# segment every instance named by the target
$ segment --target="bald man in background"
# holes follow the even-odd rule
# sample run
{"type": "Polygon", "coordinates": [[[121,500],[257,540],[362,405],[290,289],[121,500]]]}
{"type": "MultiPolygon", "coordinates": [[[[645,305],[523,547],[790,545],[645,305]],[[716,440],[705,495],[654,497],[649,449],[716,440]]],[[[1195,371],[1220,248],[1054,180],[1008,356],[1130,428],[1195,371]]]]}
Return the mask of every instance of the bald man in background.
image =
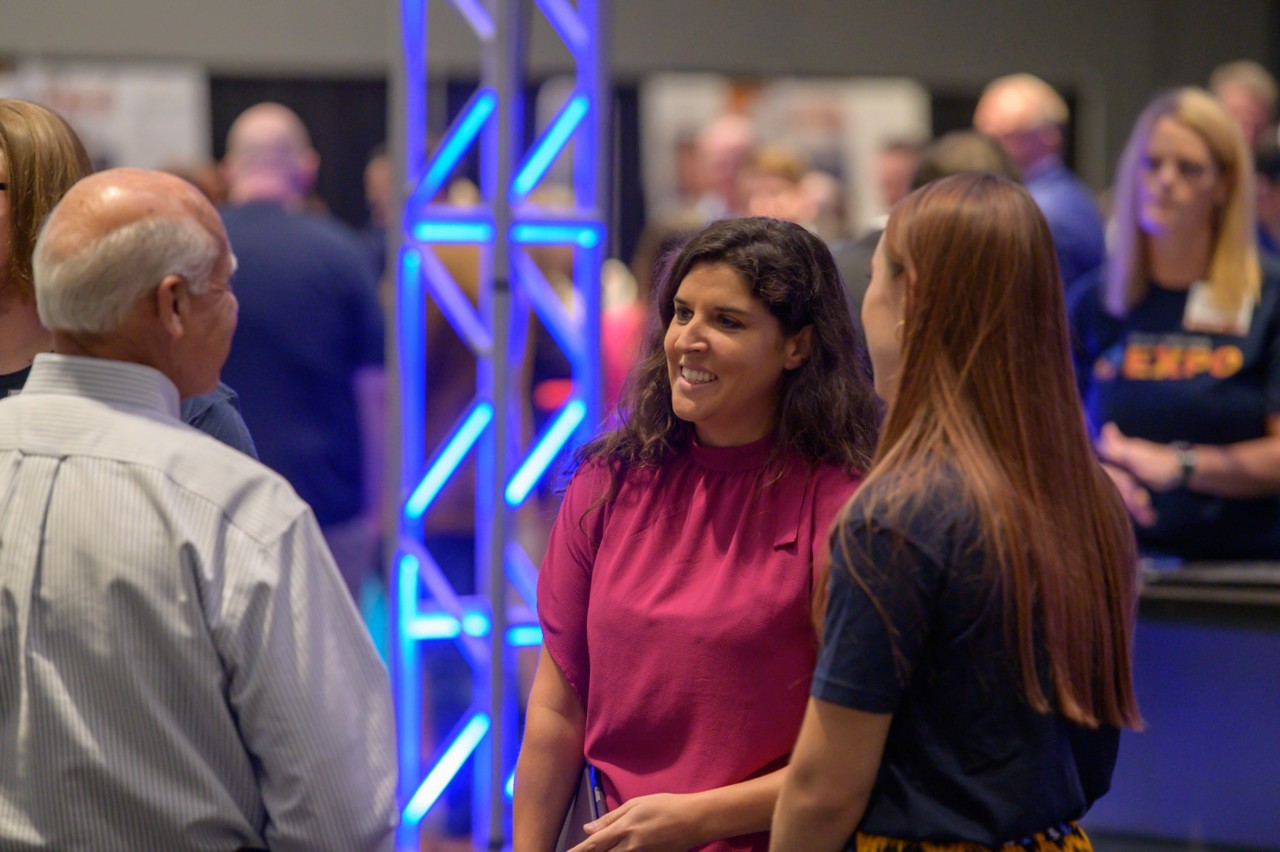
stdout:
{"type": "Polygon", "coordinates": [[[171,175],[119,168],[80,180],[48,217],[34,251],[34,286],[40,321],[52,332],[54,353],[37,354],[23,393],[0,401],[0,769],[0,849],[159,849],[390,850],[396,821],[394,724],[387,675],[345,590],[312,513],[281,477],[247,456],[182,423],[178,400],[213,390],[236,328],[237,300],[230,283],[237,264],[216,211],[193,186],[171,175]]]}
{"type": "Polygon", "coordinates": [[[383,323],[370,256],[353,230],[335,220],[306,211],[306,198],[313,188],[320,160],[298,115],[278,103],[261,103],[243,112],[230,127],[222,170],[228,194],[222,217],[239,259],[240,324],[223,374],[240,396],[243,417],[253,433],[261,460],[284,476],[313,508],[353,597],[377,563],[385,413],[385,375],[383,367],[383,323]]]}
{"type": "Polygon", "coordinates": [[[1251,150],[1276,142],[1275,119],[1278,91],[1276,79],[1263,66],[1253,60],[1235,60],[1216,67],[1209,77],[1209,89],[1238,123],[1251,150]]]}
{"type": "Polygon", "coordinates": [[[1024,184],[1043,213],[1050,227],[1064,284],[1068,288],[1077,278],[1102,264],[1105,254],[1104,229],[1100,213],[1091,192],[1063,163],[1064,129],[1070,116],[1066,102],[1050,85],[1029,74],[1016,74],[995,79],[985,89],[975,110],[973,125],[976,130],[995,139],[1007,150],[1023,177],[1024,184]]]}

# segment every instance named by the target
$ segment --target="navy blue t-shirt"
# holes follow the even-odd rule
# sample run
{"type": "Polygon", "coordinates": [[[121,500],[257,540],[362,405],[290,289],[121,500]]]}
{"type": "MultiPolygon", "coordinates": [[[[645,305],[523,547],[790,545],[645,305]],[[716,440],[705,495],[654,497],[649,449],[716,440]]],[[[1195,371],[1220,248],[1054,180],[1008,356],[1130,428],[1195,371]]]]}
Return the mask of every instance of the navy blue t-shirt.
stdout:
{"type": "MultiPolygon", "coordinates": [[[[1245,335],[1188,331],[1182,326],[1188,293],[1151,284],[1147,296],[1122,320],[1108,314],[1101,304],[1102,269],[1083,279],[1070,297],[1077,377],[1093,434],[1104,424],[1113,421],[1124,435],[1165,443],[1182,440],[1197,444],[1225,445],[1264,437],[1268,415],[1280,413],[1280,268],[1264,260],[1261,298],[1245,335]]],[[[1280,498],[1230,499],[1176,489],[1151,495],[1158,522],[1151,528],[1136,527],[1139,543],[1149,553],[1192,559],[1280,559],[1280,498]]]]}
{"type": "Polygon", "coordinates": [[[362,508],[361,443],[353,377],[362,366],[383,364],[383,321],[368,255],[353,231],[337,221],[308,214],[293,214],[274,204],[252,203],[220,211],[238,264],[233,284],[239,303],[239,322],[222,376],[239,393],[242,415],[253,435],[261,461],[284,476],[313,509],[322,527],[355,518],[362,508]]]}
{"type": "Polygon", "coordinates": [[[867,519],[866,506],[878,507],[884,480],[860,490],[833,532],[829,606],[811,694],[818,699],[867,712],[894,714],[880,767],[860,831],[905,840],[948,842],[966,841],[996,847],[1078,818],[1109,788],[1120,736],[1113,726],[1090,731],[1055,713],[1037,713],[1023,699],[1016,661],[1006,648],[1002,605],[992,565],[978,533],[977,519],[958,482],[939,482],[894,519],[877,508],[867,519]],[[870,596],[854,581],[850,568],[867,584],[870,596]],[[859,546],[841,547],[841,535],[859,546]]]}

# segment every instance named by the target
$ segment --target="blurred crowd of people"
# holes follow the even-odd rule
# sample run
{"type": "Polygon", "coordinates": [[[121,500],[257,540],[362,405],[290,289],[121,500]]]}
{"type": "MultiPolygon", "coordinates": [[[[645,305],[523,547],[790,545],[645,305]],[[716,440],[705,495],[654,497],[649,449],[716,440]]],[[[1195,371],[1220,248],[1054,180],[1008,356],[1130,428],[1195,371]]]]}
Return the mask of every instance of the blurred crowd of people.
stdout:
{"type": "MultiPolygon", "coordinates": [[[[737,254],[714,241],[740,240],[754,252],[779,244],[807,263],[826,245],[834,266],[819,263],[823,293],[806,292],[804,279],[769,297],[774,315],[808,299],[849,309],[833,324],[841,338],[892,339],[894,330],[867,326],[887,314],[874,295],[873,267],[883,265],[889,213],[923,187],[960,173],[985,172],[1007,179],[994,185],[948,182],[948,192],[981,191],[1013,210],[1027,192],[1046,222],[1071,339],[1057,333],[1062,320],[1010,336],[1021,344],[1043,338],[1047,351],[1006,352],[989,365],[1070,354],[1093,449],[1128,510],[1141,548],[1155,559],[1280,560],[1280,150],[1276,133],[1277,82],[1258,64],[1242,60],[1216,68],[1205,89],[1188,85],[1159,95],[1137,119],[1109,191],[1091,189],[1070,169],[1068,101],[1048,83],[1026,73],[1000,77],[982,91],[970,127],[930,139],[893,139],[875,153],[873,182],[885,216],[854,226],[843,176],[813,166],[805,150],[758,142],[752,117],[736,112],[713,117],[678,155],[680,194],[643,230],[633,257],[606,264],[601,362],[606,405],[645,397],[630,381],[666,374],[660,330],[737,283],[694,274],[737,254]],[[780,220],[796,227],[742,226],[750,235],[721,234],[711,223],[749,217],[780,220]]],[[[384,367],[388,231],[396,222],[393,166],[384,149],[372,151],[364,173],[370,219],[362,232],[334,220],[314,192],[318,154],[301,119],[283,104],[258,104],[236,119],[219,166],[181,172],[205,197],[155,174],[112,171],[90,178],[86,154],[64,122],[16,102],[0,102],[0,192],[8,193],[0,222],[0,395],[53,393],[49,388],[95,386],[76,354],[154,365],[183,393],[174,413],[281,475],[302,499],[283,508],[307,518],[296,542],[245,518],[242,502],[277,482],[231,464],[235,488],[212,495],[176,460],[169,484],[188,499],[219,506],[243,548],[323,550],[324,594],[311,598],[289,585],[292,551],[228,591],[240,620],[208,641],[252,670],[246,644],[276,642],[323,657],[288,631],[289,619],[321,618],[351,632],[355,610],[333,588],[356,600],[379,575],[387,405],[384,367]],[[39,225],[72,186],[81,186],[64,227],[93,233],[95,209],[144,221],[148,204],[170,204],[213,242],[199,285],[171,281],[169,299],[130,315],[148,343],[136,351],[86,319],[37,310],[32,259],[39,225]],[[38,145],[12,128],[45,127],[38,145]],[[248,620],[258,615],[276,632],[264,638],[248,620]]],[[[445,437],[475,392],[474,354],[433,300],[425,308],[428,391],[425,452],[445,437]]],[[[465,465],[424,524],[424,541],[458,594],[476,592],[475,472],[465,465]]],[[[525,405],[520,430],[529,435],[568,398],[572,369],[545,328],[532,320],[521,332],[529,368],[515,380],[525,405]]],[[[469,672],[453,658],[426,661],[439,717],[428,730],[428,748],[441,741],[471,701],[469,672]]],[[[368,701],[370,748],[388,749],[386,680],[365,644],[347,643],[352,665],[376,672],[348,686],[368,701]]],[[[350,830],[368,843],[386,843],[391,821],[389,778],[375,767],[361,783],[378,793],[380,812],[360,825],[299,818],[298,833],[350,830]]],[[[575,256],[571,250],[540,246],[527,255],[570,316],[582,311],[574,296],[575,256]]],[[[293,794],[265,788],[243,796],[239,814],[220,835],[246,847],[267,843],[260,811],[293,794]]],[[[476,307],[483,265],[475,246],[441,246],[431,257],[476,307]]],[[[270,714],[270,687],[232,679],[227,714],[270,714]]],[[[861,343],[842,354],[841,369],[859,370],[860,425],[875,421],[861,343]]],[[[782,376],[808,362],[811,342],[800,322],[785,335],[792,349],[770,369],[782,376]]],[[[458,788],[440,830],[458,839],[469,835],[470,793],[458,788]]],[[[600,456],[638,464],[647,458],[625,423],[616,434],[637,445],[592,444],[600,456]]],[[[691,368],[675,377],[693,419],[705,370],[691,368]]],[[[548,210],[572,208],[572,194],[546,186],[529,201],[548,210]]],[[[357,723],[336,709],[311,729],[318,738],[357,723]]],[[[466,206],[477,198],[463,182],[444,189],[438,203],[466,206]]],[[[158,430],[158,452],[180,456],[189,437],[158,430]]],[[[869,431],[843,450],[863,467],[873,452],[869,431]]],[[[152,384],[152,417],[167,416],[168,384],[152,384]]],[[[937,280],[935,297],[964,315],[966,305],[937,280]]],[[[123,448],[120,463],[145,466],[145,445],[123,448]]],[[[178,745],[175,763],[203,760],[202,746],[178,745]]],[[[1126,704],[1110,721],[1133,725],[1137,710],[1126,704]]],[[[107,405],[145,407],[144,402],[105,395],[107,405]]],[[[568,682],[546,688],[559,700],[573,696],[568,682]]],[[[838,478],[841,504],[857,483],[838,478]]],[[[307,748],[286,742],[284,764],[307,748]]],[[[1033,300],[1027,315],[1042,317],[1046,302],[1033,300]]],[[[335,685],[319,706],[340,704],[335,685]]],[[[202,585],[181,594],[221,596],[202,585]]],[[[579,497],[583,516],[601,504],[579,497]]],[[[207,553],[227,558],[221,538],[207,553]]],[[[146,502],[123,485],[114,494],[146,502]]],[[[89,542],[101,529],[75,529],[89,542]]],[[[140,256],[156,247],[139,236],[140,256]]],[[[193,444],[214,462],[227,458],[193,444]]],[[[750,316],[753,293],[737,311],[750,316]]]]}

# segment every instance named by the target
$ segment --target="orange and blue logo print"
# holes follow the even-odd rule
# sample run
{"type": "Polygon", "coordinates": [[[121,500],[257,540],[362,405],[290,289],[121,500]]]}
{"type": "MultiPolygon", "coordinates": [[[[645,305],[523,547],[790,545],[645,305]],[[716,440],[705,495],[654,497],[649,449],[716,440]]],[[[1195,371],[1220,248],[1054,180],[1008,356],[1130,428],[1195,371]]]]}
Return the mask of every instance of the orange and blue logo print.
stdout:
{"type": "Polygon", "coordinates": [[[1134,335],[1122,348],[1116,347],[1103,354],[1094,364],[1093,371],[1096,380],[1106,382],[1119,378],[1130,381],[1179,381],[1195,379],[1206,375],[1215,379],[1225,379],[1237,373],[1244,365],[1244,355],[1239,346],[1232,344],[1214,346],[1209,338],[1194,336],[1161,337],[1154,339],[1134,335]]]}

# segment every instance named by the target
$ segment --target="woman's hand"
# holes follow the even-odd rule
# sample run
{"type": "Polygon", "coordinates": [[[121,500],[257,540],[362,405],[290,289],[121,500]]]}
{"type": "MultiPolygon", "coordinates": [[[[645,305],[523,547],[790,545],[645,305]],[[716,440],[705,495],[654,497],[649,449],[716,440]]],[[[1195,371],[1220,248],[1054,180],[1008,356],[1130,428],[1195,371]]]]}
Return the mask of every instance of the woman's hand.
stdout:
{"type": "Polygon", "coordinates": [[[1102,428],[1096,447],[1102,459],[1124,469],[1143,485],[1152,490],[1159,492],[1169,491],[1179,486],[1182,479],[1182,468],[1176,452],[1170,445],[1125,436],[1114,423],[1107,423],[1102,428]]]}
{"type": "Polygon", "coordinates": [[[1139,483],[1135,477],[1125,470],[1105,462],[1101,466],[1115,485],[1133,521],[1140,526],[1149,527],[1155,524],[1157,516],[1153,507],[1149,491],[1139,483]]]}
{"type": "Polygon", "coordinates": [[[698,820],[697,808],[692,796],[676,794],[653,794],[629,800],[613,811],[586,825],[589,838],[569,852],[603,852],[607,850],[645,850],[649,852],[681,852],[706,841],[696,835],[698,820]]]}

